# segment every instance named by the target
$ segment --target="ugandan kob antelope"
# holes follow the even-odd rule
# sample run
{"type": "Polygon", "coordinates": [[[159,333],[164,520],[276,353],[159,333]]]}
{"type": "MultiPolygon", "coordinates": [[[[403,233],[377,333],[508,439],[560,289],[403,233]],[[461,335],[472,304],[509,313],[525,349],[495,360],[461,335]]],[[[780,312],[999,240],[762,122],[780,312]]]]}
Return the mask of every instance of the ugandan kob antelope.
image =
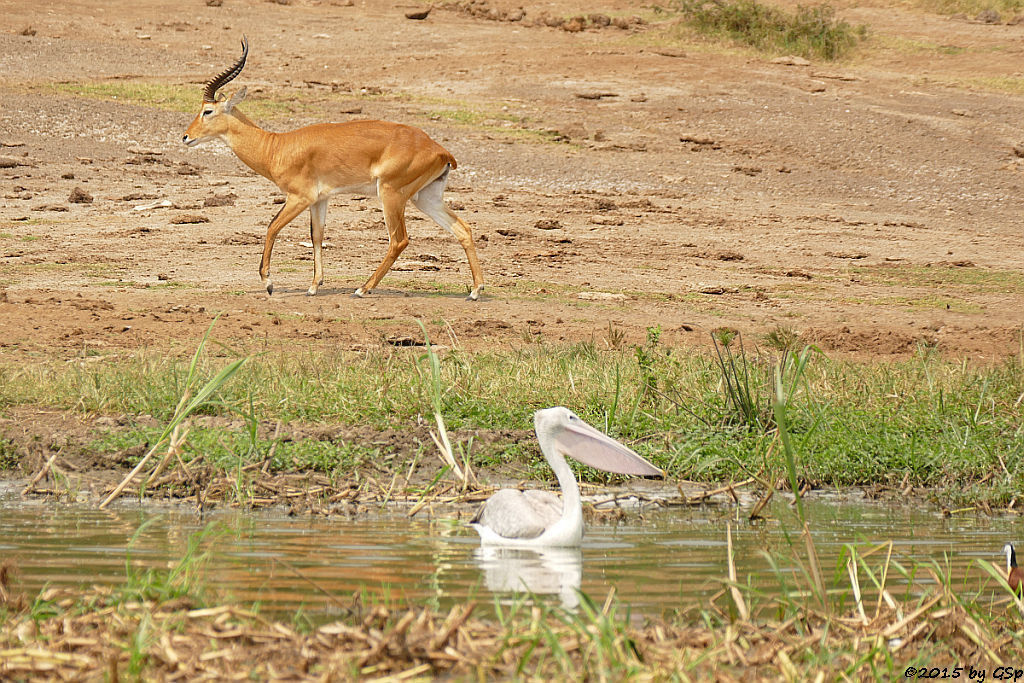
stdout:
{"type": "Polygon", "coordinates": [[[236,63],[204,84],[202,108],[181,139],[189,148],[216,138],[225,142],[242,162],[277,185],[285,195],[285,203],[268,227],[259,272],[268,294],[274,293],[269,266],[277,234],[308,207],[310,214],[310,232],[314,258],[313,280],[306,293],[314,296],[323,282],[322,246],[329,197],[337,192],[379,197],[389,238],[389,247],[381,264],[365,283],[353,293],[360,298],[373,290],[409,243],[404,212],[409,201],[438,224],[454,234],[465,251],[474,282],[468,300],[477,300],[484,285],[470,227],[447,207],[442,198],[449,172],[457,167],[455,158],[423,131],[412,126],[376,120],[316,124],[283,133],[270,132],[259,127],[237,108],[246,95],[245,86],[227,98],[218,98],[217,91],[241,73],[248,55],[248,41],[242,36],[242,55],[236,63]]]}

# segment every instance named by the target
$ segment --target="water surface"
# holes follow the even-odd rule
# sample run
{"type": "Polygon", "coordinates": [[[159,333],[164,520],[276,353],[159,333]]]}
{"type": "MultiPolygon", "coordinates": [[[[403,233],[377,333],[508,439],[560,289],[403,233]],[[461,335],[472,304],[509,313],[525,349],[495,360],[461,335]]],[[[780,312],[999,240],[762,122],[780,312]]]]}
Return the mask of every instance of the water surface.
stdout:
{"type": "MultiPolygon", "coordinates": [[[[45,586],[81,586],[124,583],[127,563],[136,571],[173,566],[185,551],[190,535],[208,529],[199,547],[208,552],[203,577],[214,598],[260,603],[264,612],[287,616],[299,608],[318,621],[339,613],[359,593],[405,603],[445,606],[464,599],[513,599],[525,589],[571,607],[578,602],[577,588],[600,601],[613,586],[620,601],[635,613],[655,615],[693,605],[719,591],[727,574],[726,525],[731,517],[740,580],[750,576],[770,589],[778,584],[763,553],[792,558],[789,542],[798,542],[798,523],[784,502],[769,509],[774,520],[753,525],[731,507],[671,508],[630,515],[624,523],[589,525],[580,550],[481,549],[474,530],[450,519],[409,518],[401,511],[358,518],[290,516],[277,512],[216,511],[201,519],[191,511],[145,503],[108,510],[0,495],[0,557],[16,560],[17,588],[32,594],[45,586]]],[[[1000,550],[1006,541],[1024,537],[1024,519],[975,516],[944,517],[932,510],[820,499],[807,502],[814,539],[827,575],[831,576],[844,544],[892,541],[903,559],[935,559],[961,577],[975,557],[1001,564],[1000,550]]],[[[783,571],[793,571],[793,562],[783,559],[783,571]]]]}

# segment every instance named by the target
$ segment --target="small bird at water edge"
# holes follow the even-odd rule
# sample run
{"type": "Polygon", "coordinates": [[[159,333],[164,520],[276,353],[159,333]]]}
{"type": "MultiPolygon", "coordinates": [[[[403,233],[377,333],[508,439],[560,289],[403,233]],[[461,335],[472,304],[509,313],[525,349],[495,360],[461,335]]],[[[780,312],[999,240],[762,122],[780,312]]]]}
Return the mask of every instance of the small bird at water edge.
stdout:
{"type": "Polygon", "coordinates": [[[1003,549],[1007,559],[1007,582],[1014,593],[1020,595],[1024,586],[1024,569],[1018,567],[1016,557],[1015,548],[1012,543],[1007,543],[1003,549]]]}

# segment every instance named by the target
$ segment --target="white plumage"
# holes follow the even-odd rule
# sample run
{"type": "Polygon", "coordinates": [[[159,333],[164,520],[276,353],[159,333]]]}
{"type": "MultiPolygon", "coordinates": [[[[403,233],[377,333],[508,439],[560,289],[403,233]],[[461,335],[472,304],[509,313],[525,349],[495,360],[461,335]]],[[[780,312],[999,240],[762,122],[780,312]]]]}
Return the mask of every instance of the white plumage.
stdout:
{"type": "Polygon", "coordinates": [[[582,506],[578,484],[565,458],[570,457],[592,467],[610,472],[648,476],[663,476],[663,472],[627,447],[584,422],[566,407],[555,407],[537,411],[534,416],[535,429],[542,452],[555,474],[563,493],[562,499],[552,493],[545,491],[503,489],[492,495],[472,521],[484,545],[500,545],[526,547],[574,546],[581,544],[583,528],[582,506]]]}

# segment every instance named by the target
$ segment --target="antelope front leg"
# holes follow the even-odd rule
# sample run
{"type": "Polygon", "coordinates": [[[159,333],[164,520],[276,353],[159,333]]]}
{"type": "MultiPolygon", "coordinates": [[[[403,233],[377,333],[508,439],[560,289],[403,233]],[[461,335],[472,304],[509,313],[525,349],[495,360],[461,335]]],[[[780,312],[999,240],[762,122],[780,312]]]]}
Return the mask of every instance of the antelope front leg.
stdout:
{"type": "Polygon", "coordinates": [[[322,259],[322,246],[325,228],[327,205],[328,201],[325,199],[310,205],[310,213],[311,223],[310,232],[313,249],[314,271],[312,282],[307,292],[310,297],[316,295],[318,288],[324,281],[322,259]]]}
{"type": "Polygon", "coordinates": [[[285,204],[268,226],[267,234],[259,271],[260,277],[266,288],[268,295],[272,295],[273,285],[269,277],[270,269],[270,261],[274,243],[280,230],[309,206],[310,202],[297,196],[289,195],[286,200],[285,204]]]}

